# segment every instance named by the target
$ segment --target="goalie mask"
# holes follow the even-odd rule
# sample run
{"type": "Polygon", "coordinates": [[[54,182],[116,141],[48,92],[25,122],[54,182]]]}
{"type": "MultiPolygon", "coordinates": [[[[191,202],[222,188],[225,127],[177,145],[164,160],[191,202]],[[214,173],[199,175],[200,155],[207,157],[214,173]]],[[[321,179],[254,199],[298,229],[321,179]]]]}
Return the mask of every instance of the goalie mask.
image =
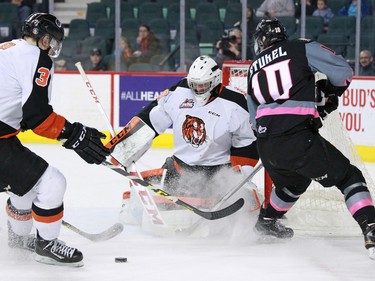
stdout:
{"type": "Polygon", "coordinates": [[[288,38],[286,30],[284,26],[276,17],[272,19],[264,19],[258,24],[255,32],[253,37],[254,39],[254,45],[255,53],[258,54],[262,52],[266,48],[276,43],[287,39],[288,38]]]}
{"type": "Polygon", "coordinates": [[[26,36],[33,38],[38,42],[41,38],[45,36],[49,36],[50,40],[50,46],[48,50],[49,57],[55,58],[59,56],[64,38],[64,29],[60,21],[54,16],[50,14],[46,13],[33,13],[26,19],[22,27],[22,39],[26,36]]]}
{"type": "Polygon", "coordinates": [[[187,78],[189,88],[193,91],[197,101],[200,105],[205,105],[211,96],[211,92],[216,86],[220,84],[221,80],[221,71],[215,61],[211,58],[207,56],[200,56],[194,61],[189,70],[187,78]]]}

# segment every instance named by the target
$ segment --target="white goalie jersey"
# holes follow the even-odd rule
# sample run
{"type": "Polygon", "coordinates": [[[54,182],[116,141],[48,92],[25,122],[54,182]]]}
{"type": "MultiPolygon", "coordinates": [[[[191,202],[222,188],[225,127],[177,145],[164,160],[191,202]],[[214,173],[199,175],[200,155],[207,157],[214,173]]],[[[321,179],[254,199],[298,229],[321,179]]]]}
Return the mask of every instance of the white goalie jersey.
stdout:
{"type": "Polygon", "coordinates": [[[209,102],[206,105],[202,106],[197,103],[194,95],[187,85],[186,79],[183,79],[176,85],[167,90],[155,101],[141,111],[138,115],[144,122],[154,129],[157,134],[160,134],[172,126],[174,134],[174,155],[184,162],[189,165],[196,165],[209,166],[226,164],[230,163],[231,148],[240,148],[248,146],[255,140],[246,104],[246,100],[243,95],[220,84],[214,90],[209,102]]]}

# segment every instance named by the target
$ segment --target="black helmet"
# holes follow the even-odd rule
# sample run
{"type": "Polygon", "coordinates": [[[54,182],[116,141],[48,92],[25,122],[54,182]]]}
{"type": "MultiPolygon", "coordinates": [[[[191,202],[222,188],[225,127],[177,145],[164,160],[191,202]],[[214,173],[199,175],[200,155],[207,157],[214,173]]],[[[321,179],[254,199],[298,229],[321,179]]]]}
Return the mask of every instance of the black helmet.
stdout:
{"type": "Polygon", "coordinates": [[[50,14],[46,13],[33,13],[26,19],[22,27],[22,34],[21,32],[22,38],[28,36],[37,40],[37,41],[44,36],[47,35],[51,36],[51,46],[52,52],[50,52],[50,56],[57,57],[61,48],[61,45],[64,39],[64,29],[60,21],[54,16],[50,14]]]}
{"type": "Polygon", "coordinates": [[[285,40],[288,38],[286,30],[284,26],[276,17],[272,19],[264,19],[258,24],[255,32],[253,37],[255,42],[255,51],[257,54],[259,53],[269,46],[277,42],[285,40]]]}

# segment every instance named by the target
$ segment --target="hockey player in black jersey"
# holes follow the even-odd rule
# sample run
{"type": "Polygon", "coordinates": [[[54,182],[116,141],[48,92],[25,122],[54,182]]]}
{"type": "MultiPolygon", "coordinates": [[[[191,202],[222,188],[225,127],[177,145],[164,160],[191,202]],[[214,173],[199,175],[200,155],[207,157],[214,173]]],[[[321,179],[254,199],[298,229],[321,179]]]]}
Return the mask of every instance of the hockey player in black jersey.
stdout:
{"type": "Polygon", "coordinates": [[[10,195],[6,208],[8,219],[9,246],[35,251],[36,260],[44,263],[74,266],[82,266],[83,254],[77,249],[69,246],[57,239],[61,227],[64,209],[63,204],[63,199],[66,188],[66,179],[60,171],[50,165],[43,159],[22,145],[17,136],[20,131],[29,129],[40,136],[60,140],[65,148],[72,149],[89,164],[100,164],[110,152],[100,141],[105,135],[95,129],[87,127],[79,123],[71,123],[62,116],[54,112],[50,104],[51,84],[53,73],[53,59],[59,55],[64,37],[64,30],[62,25],[54,15],[40,13],[31,14],[25,21],[22,30],[22,38],[3,43],[0,46],[0,186],[0,192],[8,191],[10,195]],[[36,229],[36,236],[30,234],[33,225],[36,229]]]}
{"type": "Polygon", "coordinates": [[[261,234],[290,239],[294,234],[292,229],[284,226],[278,221],[296,202],[313,180],[325,187],[336,186],[344,196],[347,208],[362,230],[370,258],[375,259],[375,211],[372,199],[361,171],[350,163],[343,154],[318,133],[322,123],[320,118],[325,118],[328,114],[337,109],[338,99],[348,87],[352,78],[352,70],[343,57],[336,55],[333,51],[317,42],[306,40],[288,40],[285,28],[277,18],[262,21],[258,24],[254,38],[257,54],[249,70],[248,85],[248,104],[251,116],[256,116],[257,140],[258,151],[264,165],[275,185],[270,198],[270,203],[262,208],[254,229],[261,234]]]}

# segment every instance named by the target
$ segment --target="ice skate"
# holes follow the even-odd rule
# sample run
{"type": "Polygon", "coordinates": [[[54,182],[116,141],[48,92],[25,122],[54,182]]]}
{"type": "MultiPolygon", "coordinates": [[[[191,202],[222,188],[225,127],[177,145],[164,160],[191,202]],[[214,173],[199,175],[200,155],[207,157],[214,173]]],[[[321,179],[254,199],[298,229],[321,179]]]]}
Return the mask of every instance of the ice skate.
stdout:
{"type": "Polygon", "coordinates": [[[373,224],[368,224],[364,232],[365,248],[368,250],[370,259],[374,259],[375,261],[375,223],[371,223],[373,224]]]}
{"type": "Polygon", "coordinates": [[[75,267],[79,267],[83,266],[83,256],[81,252],[75,248],[67,246],[64,242],[57,239],[51,240],[45,240],[38,235],[37,236],[35,246],[35,251],[36,253],[35,260],[39,262],[54,265],[59,265],[75,267]]]}
{"type": "Polygon", "coordinates": [[[257,222],[254,227],[254,231],[259,234],[263,236],[267,236],[272,237],[283,239],[289,239],[293,237],[294,233],[293,229],[284,226],[278,219],[274,218],[268,218],[263,215],[265,211],[262,207],[257,221],[257,222]]]}
{"type": "Polygon", "coordinates": [[[36,239],[34,235],[19,235],[13,232],[13,231],[9,222],[10,221],[7,222],[8,228],[8,246],[11,248],[17,248],[27,250],[33,252],[35,251],[35,241],[36,239]]]}

